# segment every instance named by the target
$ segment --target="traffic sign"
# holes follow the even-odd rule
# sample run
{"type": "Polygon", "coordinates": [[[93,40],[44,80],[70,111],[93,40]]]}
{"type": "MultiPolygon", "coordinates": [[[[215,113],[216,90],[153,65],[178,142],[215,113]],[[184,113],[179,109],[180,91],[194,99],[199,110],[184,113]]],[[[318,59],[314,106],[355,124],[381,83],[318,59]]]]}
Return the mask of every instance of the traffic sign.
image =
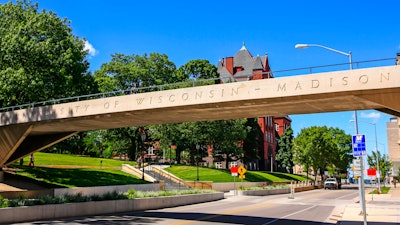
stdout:
{"type": "Polygon", "coordinates": [[[353,163],[354,171],[360,171],[361,169],[361,161],[362,163],[361,159],[353,159],[353,163]]]}
{"type": "Polygon", "coordinates": [[[230,168],[231,174],[233,176],[238,176],[238,167],[236,166],[234,166],[230,168]]]}
{"type": "Polygon", "coordinates": [[[369,168],[368,170],[367,168],[367,176],[376,176],[377,175],[376,171],[377,170],[373,168],[369,168]]]}
{"type": "Polygon", "coordinates": [[[366,155],[366,148],[365,139],[365,135],[359,134],[355,135],[353,135],[352,138],[353,152],[353,156],[357,157],[360,156],[366,155]]]}
{"type": "Polygon", "coordinates": [[[245,175],[244,174],[240,174],[239,177],[241,179],[245,179],[245,175]]]}
{"type": "Polygon", "coordinates": [[[247,170],[243,167],[245,166],[240,166],[238,169],[238,173],[241,175],[245,174],[247,170]]]}
{"type": "Polygon", "coordinates": [[[354,171],[354,177],[358,177],[361,176],[361,171],[354,171]]]}

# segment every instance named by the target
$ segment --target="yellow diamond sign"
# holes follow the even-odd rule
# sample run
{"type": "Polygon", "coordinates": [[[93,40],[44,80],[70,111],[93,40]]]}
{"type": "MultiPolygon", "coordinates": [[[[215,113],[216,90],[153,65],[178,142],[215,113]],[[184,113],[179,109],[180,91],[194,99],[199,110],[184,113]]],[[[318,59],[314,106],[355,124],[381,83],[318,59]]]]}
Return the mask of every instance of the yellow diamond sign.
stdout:
{"type": "Polygon", "coordinates": [[[241,165],[238,169],[238,173],[241,175],[244,175],[245,174],[247,170],[242,166],[241,165]]]}

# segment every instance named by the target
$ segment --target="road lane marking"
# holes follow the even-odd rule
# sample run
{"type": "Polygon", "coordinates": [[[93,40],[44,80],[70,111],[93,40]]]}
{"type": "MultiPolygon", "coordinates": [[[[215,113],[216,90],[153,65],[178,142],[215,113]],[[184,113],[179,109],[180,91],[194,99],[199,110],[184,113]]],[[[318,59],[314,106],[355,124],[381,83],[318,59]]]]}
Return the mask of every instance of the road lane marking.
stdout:
{"type": "Polygon", "coordinates": [[[314,193],[308,194],[308,193],[305,195],[300,197],[303,198],[307,199],[309,198],[313,198],[317,196],[326,195],[330,194],[327,192],[316,192],[318,193],[314,193]]]}
{"type": "Polygon", "coordinates": [[[334,199],[339,199],[347,197],[347,196],[356,195],[359,193],[357,192],[353,192],[339,197],[337,198],[334,199]]]}
{"type": "Polygon", "coordinates": [[[317,205],[313,205],[313,206],[307,208],[296,212],[292,213],[280,218],[272,220],[272,221],[262,224],[263,225],[268,225],[273,223],[282,219],[284,219],[296,214],[306,211],[313,208],[317,207],[317,205]]]}
{"type": "Polygon", "coordinates": [[[211,215],[203,217],[193,219],[189,220],[182,221],[168,224],[169,225],[179,225],[188,224],[200,221],[206,221],[210,219],[216,218],[221,216],[230,215],[236,213],[248,211],[261,208],[268,207],[269,207],[275,204],[267,203],[265,204],[264,204],[248,207],[231,210],[223,212],[219,214],[211,215]]]}

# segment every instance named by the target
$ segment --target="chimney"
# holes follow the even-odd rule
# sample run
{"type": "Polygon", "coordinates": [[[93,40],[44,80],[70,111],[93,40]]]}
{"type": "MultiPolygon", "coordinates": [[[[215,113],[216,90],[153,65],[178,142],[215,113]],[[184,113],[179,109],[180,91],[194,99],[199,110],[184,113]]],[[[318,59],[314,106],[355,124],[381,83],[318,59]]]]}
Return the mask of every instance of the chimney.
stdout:
{"type": "Polygon", "coordinates": [[[226,61],[225,68],[229,71],[232,76],[233,74],[233,57],[226,57],[226,61]]]}

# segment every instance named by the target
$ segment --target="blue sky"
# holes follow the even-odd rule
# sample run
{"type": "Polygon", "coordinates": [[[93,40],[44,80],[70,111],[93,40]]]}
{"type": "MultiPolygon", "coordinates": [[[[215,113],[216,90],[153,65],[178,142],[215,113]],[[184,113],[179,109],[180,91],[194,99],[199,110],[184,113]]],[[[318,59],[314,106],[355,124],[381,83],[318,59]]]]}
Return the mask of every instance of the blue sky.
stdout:
{"type": "MultiPolygon", "coordinates": [[[[349,62],[349,57],[316,47],[306,49],[294,49],[295,44],[302,43],[320,44],[344,52],[352,52],[354,62],[395,57],[400,50],[400,28],[398,30],[400,1],[396,0],[378,1],[345,0],[327,1],[267,1],[263,0],[243,1],[234,0],[226,1],[205,0],[201,1],[143,1],[121,0],[112,1],[98,0],[71,0],[65,1],[39,0],[39,7],[55,12],[60,17],[69,19],[74,34],[87,40],[91,48],[89,59],[91,72],[99,69],[101,64],[109,62],[113,53],[140,54],[156,52],[166,54],[178,67],[193,59],[206,59],[216,65],[221,58],[234,55],[242,46],[243,41],[253,56],[268,54],[272,71],[349,62]]],[[[337,127],[344,130],[349,134],[354,134],[353,113],[353,112],[328,113],[307,115],[292,115],[293,127],[296,135],[303,128],[315,125],[337,127]]],[[[366,134],[368,151],[375,149],[374,126],[368,123],[377,123],[378,149],[387,154],[387,146],[386,124],[391,116],[372,110],[358,112],[359,133],[366,134]]],[[[376,66],[394,64],[394,60],[378,62],[376,66]]],[[[9,1],[0,0],[1,4],[9,1]]],[[[284,76],[278,73],[274,76],[284,76]]]]}

